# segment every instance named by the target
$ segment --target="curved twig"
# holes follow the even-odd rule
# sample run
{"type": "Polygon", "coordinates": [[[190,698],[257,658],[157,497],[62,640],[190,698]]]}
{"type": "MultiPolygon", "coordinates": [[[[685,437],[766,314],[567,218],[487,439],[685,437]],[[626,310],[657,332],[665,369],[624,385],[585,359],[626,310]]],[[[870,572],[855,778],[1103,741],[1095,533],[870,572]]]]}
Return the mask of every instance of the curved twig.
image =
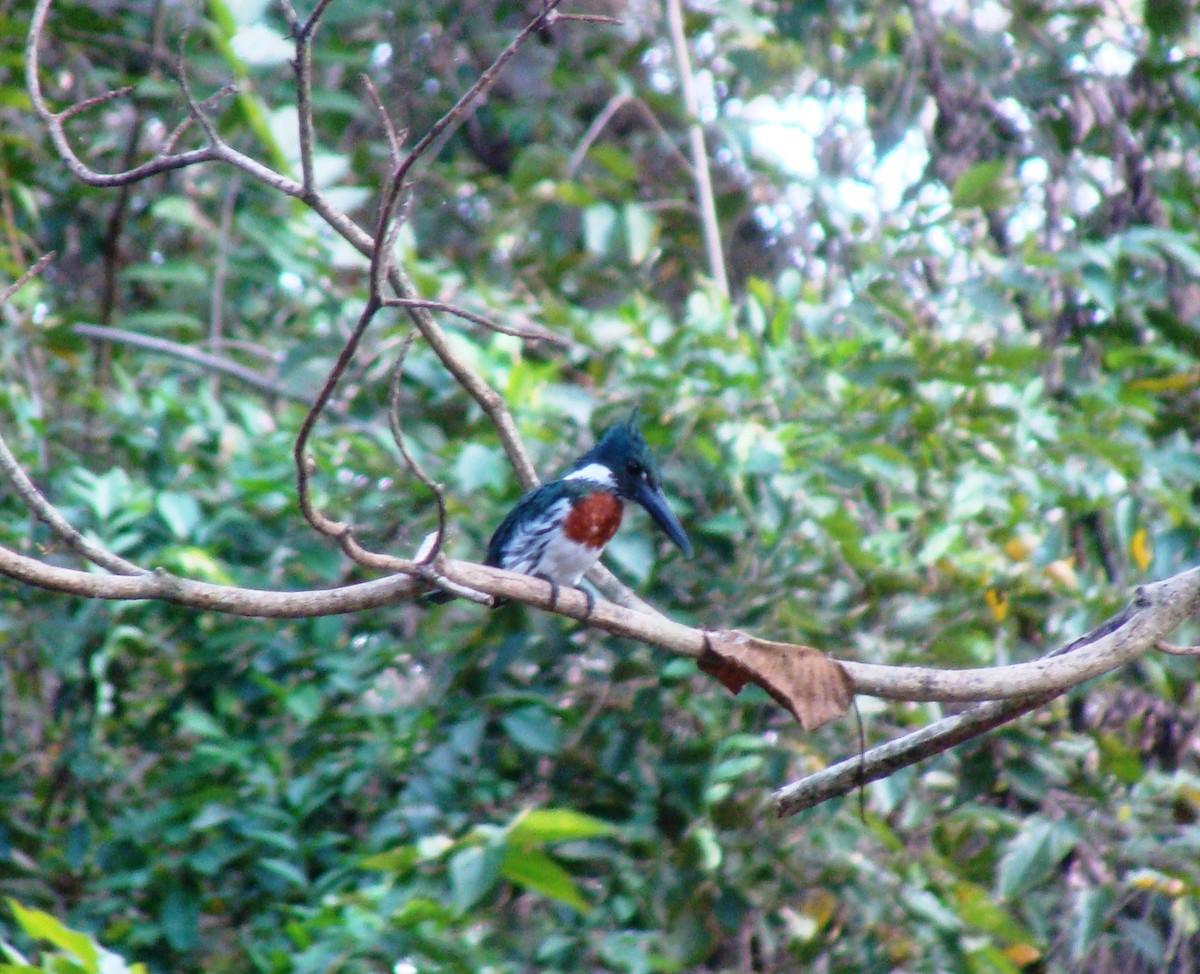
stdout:
{"type": "MultiPolygon", "coordinates": [[[[209,161],[220,161],[239,169],[262,184],[291,197],[302,200],[335,231],[367,258],[371,258],[377,241],[318,191],[306,191],[303,184],[287,177],[222,142],[199,149],[175,154],[167,149],[141,166],[115,173],[102,173],[89,168],[76,154],[65,133],[62,114],[50,110],[40,85],[38,56],[52,0],[37,0],[27,39],[25,54],[26,82],[32,105],[46,126],[56,151],[70,171],[85,184],[97,187],[116,187],[139,181],[157,174],[209,161]]],[[[478,405],[492,423],[523,487],[527,489],[539,482],[533,465],[505,402],[485,380],[460,357],[444,331],[426,309],[414,307],[408,310],[429,345],[452,377],[478,405]]],[[[408,277],[393,266],[386,275],[390,286],[401,298],[420,300],[408,277]]],[[[189,115],[167,141],[171,148],[192,120],[189,115]]],[[[229,85],[201,103],[201,107],[233,90],[229,85]]],[[[627,589],[609,586],[624,601],[632,597],[627,589]]]]}
{"type": "Polygon", "coordinates": [[[437,508],[438,524],[432,540],[423,545],[415,560],[418,564],[427,565],[434,561],[440,552],[446,530],[446,510],[444,486],[432,479],[407,448],[400,417],[400,398],[404,362],[417,332],[411,329],[405,338],[398,353],[390,384],[388,418],[390,431],[397,447],[409,469],[417,479],[433,493],[437,508]]]}
{"type": "Polygon", "coordinates": [[[318,418],[331,397],[338,381],[352,358],[367,327],[382,305],[377,296],[372,295],[365,305],[355,326],[328,375],[321,389],[301,424],[294,444],[293,453],[296,470],[298,503],[305,518],[314,529],[341,542],[345,539],[349,541],[352,529],[350,524],[329,519],[313,506],[309,481],[311,458],[307,452],[307,444],[318,418]]]}

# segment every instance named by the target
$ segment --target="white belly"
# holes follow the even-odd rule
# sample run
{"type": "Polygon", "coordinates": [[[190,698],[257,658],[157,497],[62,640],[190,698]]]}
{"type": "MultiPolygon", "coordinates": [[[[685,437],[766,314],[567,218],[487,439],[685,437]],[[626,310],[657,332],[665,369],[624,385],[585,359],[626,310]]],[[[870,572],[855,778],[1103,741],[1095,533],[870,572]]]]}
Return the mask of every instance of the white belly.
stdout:
{"type": "Polygon", "coordinates": [[[570,502],[562,500],[535,522],[529,525],[523,536],[514,543],[502,566],[508,570],[530,575],[542,575],[560,585],[577,586],[582,577],[598,560],[603,549],[589,547],[569,540],[556,529],[565,517],[570,502]]]}
{"type": "Polygon", "coordinates": [[[603,549],[590,547],[573,542],[559,534],[548,542],[535,566],[527,574],[538,574],[546,576],[561,585],[577,586],[584,574],[597,562],[603,549]]]}

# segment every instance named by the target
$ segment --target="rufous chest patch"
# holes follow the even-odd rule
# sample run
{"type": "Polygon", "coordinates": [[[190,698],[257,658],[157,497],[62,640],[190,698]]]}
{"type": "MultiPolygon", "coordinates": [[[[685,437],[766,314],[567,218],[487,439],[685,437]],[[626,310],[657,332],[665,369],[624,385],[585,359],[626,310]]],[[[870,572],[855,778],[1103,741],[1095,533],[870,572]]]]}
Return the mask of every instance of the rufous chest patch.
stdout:
{"type": "Polygon", "coordinates": [[[564,535],[571,541],[592,548],[602,548],[612,539],[620,525],[623,513],[623,504],[614,494],[604,491],[596,491],[577,501],[563,524],[564,535]]]}

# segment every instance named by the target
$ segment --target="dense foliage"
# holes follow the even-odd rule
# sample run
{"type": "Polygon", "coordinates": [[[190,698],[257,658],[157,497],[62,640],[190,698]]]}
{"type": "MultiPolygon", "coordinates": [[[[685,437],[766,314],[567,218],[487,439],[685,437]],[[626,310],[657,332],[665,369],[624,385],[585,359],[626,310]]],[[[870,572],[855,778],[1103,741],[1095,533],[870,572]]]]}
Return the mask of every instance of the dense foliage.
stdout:
{"type": "MultiPolygon", "coordinates": [[[[673,56],[658,4],[611,5],[623,27],[562,22],[538,35],[420,176],[399,247],[421,292],[513,323],[536,322],[571,341],[564,350],[445,320],[464,356],[503,394],[541,471],[551,474],[606,422],[638,405],[697,556],[687,563],[633,511],[607,563],[672,618],[807,642],[841,657],[960,666],[1028,659],[1077,636],[1127,601],[1131,587],[1196,560],[1200,360],[1200,95],[1195,28],[1182,4],[1004,4],[773,3],[725,0],[695,6],[687,18],[733,294],[723,299],[705,264],[673,56]]],[[[759,690],[733,698],[689,663],[518,608],[400,604],[387,611],[290,623],[241,620],[159,604],[85,602],[4,583],[0,636],[0,892],[18,902],[0,935],[49,969],[100,970],[100,960],[53,918],[154,971],[1193,971],[1200,962],[1200,797],[1194,660],[1151,657],[1000,732],[868,788],[864,821],[848,800],[778,823],[766,815],[769,790],[858,747],[851,720],[806,736],[759,690]]],[[[365,263],[303,206],[220,166],[187,169],[118,190],[82,187],[52,151],[25,95],[19,58],[32,4],[0,4],[0,268],[8,281],[49,248],[59,259],[3,312],[0,405],[5,439],[75,525],[140,564],[265,589],[335,585],[359,574],[297,514],[291,450],[297,427],[365,299],[365,263]],[[251,365],[276,385],[272,395],[135,344],[83,341],[72,327],[87,323],[142,333],[251,365]]],[[[273,4],[114,2],[56,5],[42,57],[48,91],[60,106],[129,82],[136,91],[71,120],[72,139],[92,166],[113,171],[154,151],[187,111],[173,69],[179,51],[198,100],[234,77],[241,91],[215,108],[215,123],[234,146],[289,171],[296,166],[294,81],[282,15],[273,4]]],[[[317,34],[314,102],[323,186],[365,226],[388,168],[387,140],[358,75],[368,73],[397,124],[419,137],[526,23],[535,4],[333,1],[317,34]]],[[[388,373],[409,324],[391,312],[376,321],[314,439],[318,500],[376,547],[408,556],[436,521],[430,496],[402,466],[385,421],[388,373]]],[[[492,426],[418,341],[404,365],[403,412],[411,450],[449,488],[452,554],[475,558],[519,491],[492,426]]],[[[76,564],[8,491],[0,494],[0,544],[76,564]]],[[[929,721],[937,708],[860,701],[871,743],[929,721]]]]}

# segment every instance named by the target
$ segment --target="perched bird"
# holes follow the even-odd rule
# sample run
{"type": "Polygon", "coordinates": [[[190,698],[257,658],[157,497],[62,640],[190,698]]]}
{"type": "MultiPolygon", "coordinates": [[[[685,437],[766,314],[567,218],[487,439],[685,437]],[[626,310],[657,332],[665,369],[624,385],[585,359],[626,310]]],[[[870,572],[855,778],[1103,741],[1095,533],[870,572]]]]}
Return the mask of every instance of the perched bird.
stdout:
{"type": "MultiPolygon", "coordinates": [[[[528,491],[500,524],[490,541],[484,564],[545,579],[551,586],[551,604],[556,603],[559,586],[575,586],[598,559],[620,526],[626,499],[640,504],[683,553],[690,557],[693,549],[679,521],[671,511],[661,487],[657,465],[638,428],[636,411],[629,419],[609,427],[592,449],[576,460],[561,478],[528,491]]],[[[449,601],[453,596],[439,592],[430,596],[435,603],[449,601]]]]}

